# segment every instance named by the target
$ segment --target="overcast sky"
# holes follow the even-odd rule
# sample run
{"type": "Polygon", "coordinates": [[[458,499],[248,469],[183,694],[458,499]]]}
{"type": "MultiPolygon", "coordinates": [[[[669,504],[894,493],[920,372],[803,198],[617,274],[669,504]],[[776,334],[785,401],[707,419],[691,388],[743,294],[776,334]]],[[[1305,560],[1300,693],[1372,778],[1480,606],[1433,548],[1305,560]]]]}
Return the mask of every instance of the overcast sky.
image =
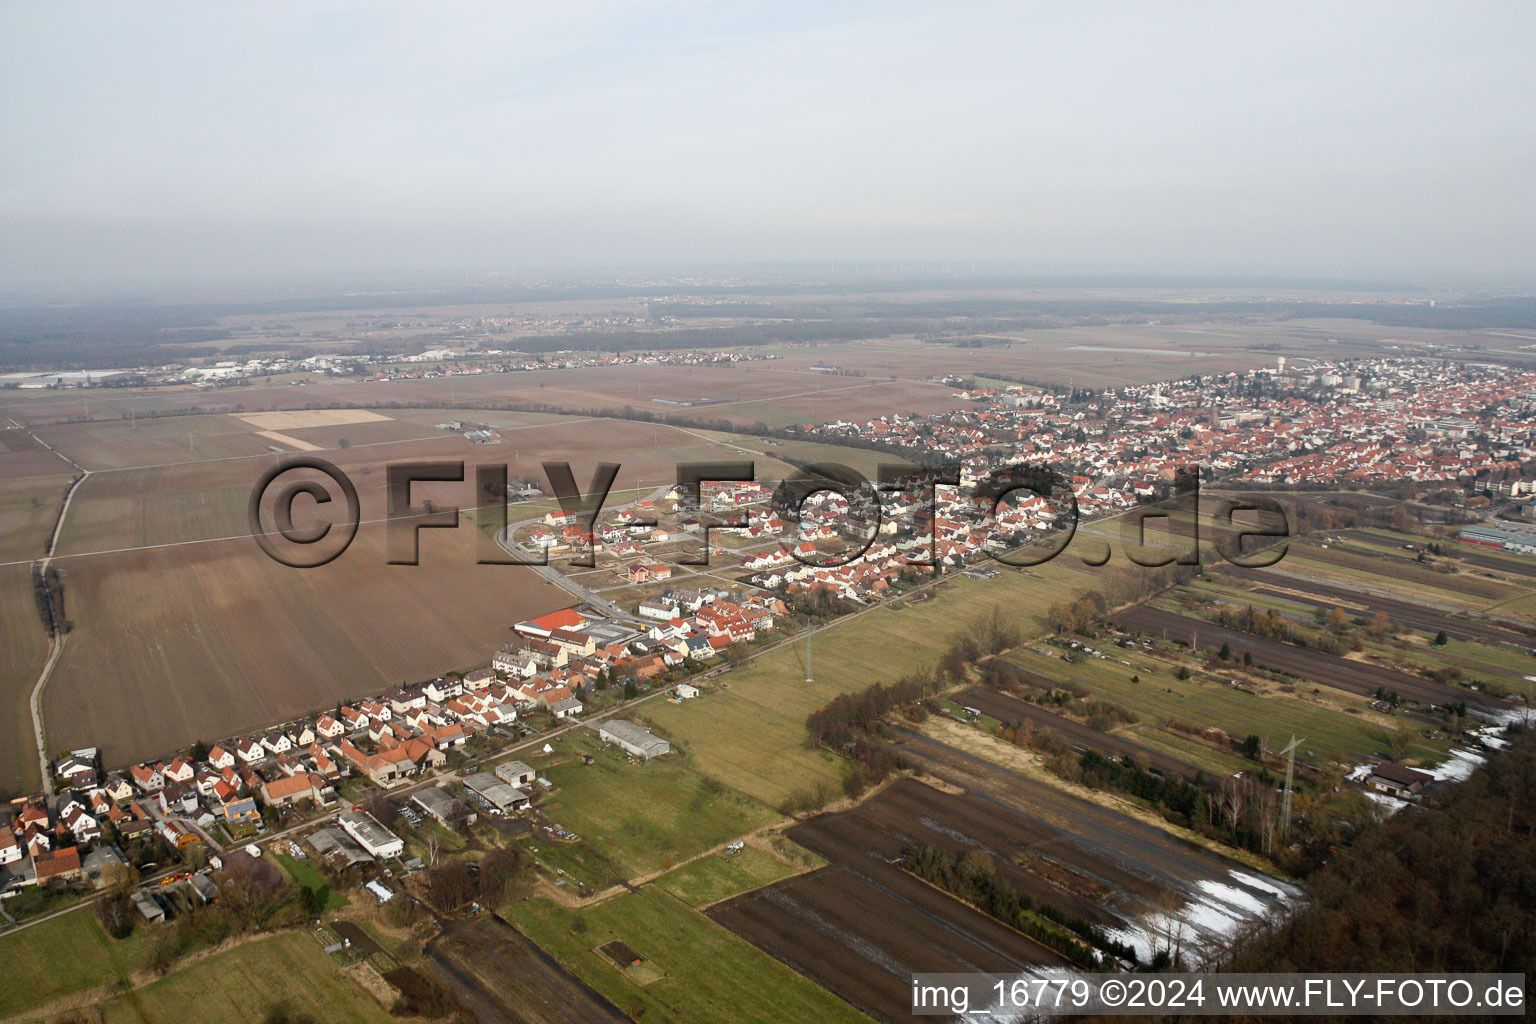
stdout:
{"type": "Polygon", "coordinates": [[[4,2],[0,34],[0,265],[7,286],[285,274],[731,264],[884,258],[1007,261],[1043,269],[1202,270],[1536,280],[1536,4],[861,4],[454,5],[162,3],[85,4],[4,2]]]}

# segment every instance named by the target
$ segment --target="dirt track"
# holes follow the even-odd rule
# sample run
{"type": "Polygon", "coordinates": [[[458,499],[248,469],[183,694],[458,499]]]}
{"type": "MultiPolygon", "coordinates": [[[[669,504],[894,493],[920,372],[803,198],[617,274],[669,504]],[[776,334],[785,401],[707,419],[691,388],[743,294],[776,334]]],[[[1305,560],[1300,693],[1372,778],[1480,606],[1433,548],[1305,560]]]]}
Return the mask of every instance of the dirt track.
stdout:
{"type": "Polygon", "coordinates": [[[1163,773],[1179,774],[1192,778],[1200,774],[1200,769],[1193,765],[1120,736],[1100,732],[1081,722],[1052,713],[1036,705],[1002,693],[982,688],[973,688],[956,697],[962,705],[977,708],[985,714],[1005,722],[1027,721],[1035,725],[1051,728],[1065,737],[1078,749],[1089,749],[1120,758],[1132,757],[1163,773]]]}
{"type": "Polygon", "coordinates": [[[1350,660],[1253,635],[1203,620],[1143,605],[1116,614],[1111,619],[1119,628],[1185,641],[1196,635],[1203,648],[1227,643],[1236,657],[1250,652],[1255,665],[1282,671],[1303,679],[1369,697],[1382,687],[1414,700],[1436,705],[1465,701],[1468,707],[1488,712],[1504,711],[1510,706],[1507,702],[1471,691],[1434,682],[1429,679],[1350,660]]]}

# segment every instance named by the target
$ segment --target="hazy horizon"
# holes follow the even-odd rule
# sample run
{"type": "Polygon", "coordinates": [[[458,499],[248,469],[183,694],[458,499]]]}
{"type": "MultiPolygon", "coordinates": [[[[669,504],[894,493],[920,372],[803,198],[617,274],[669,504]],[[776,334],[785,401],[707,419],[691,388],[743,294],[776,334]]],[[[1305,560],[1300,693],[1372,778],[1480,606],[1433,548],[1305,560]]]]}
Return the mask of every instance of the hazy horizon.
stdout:
{"type": "Polygon", "coordinates": [[[28,5],[4,3],[0,75],[0,269],[6,291],[284,277],[765,264],[847,265],[853,261],[1000,262],[1033,270],[1261,274],[1536,284],[1535,231],[1536,9],[1528,5],[1288,7],[1027,7],[598,5],[570,9],[334,4],[275,6],[28,5]]]}

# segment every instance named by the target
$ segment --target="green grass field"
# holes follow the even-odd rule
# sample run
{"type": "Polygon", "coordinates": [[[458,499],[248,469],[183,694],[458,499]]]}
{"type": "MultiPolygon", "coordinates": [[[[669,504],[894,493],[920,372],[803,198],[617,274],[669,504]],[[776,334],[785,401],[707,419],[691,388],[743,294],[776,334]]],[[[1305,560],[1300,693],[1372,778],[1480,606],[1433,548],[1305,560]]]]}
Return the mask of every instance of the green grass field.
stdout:
{"type": "Polygon", "coordinates": [[[346,893],[333,890],[328,881],[318,868],[309,860],[299,860],[288,855],[274,854],[276,860],[281,864],[295,884],[305,888],[317,889],[324,893],[326,900],[324,906],[325,912],[335,912],[347,906],[350,901],[346,893]]]}
{"type": "Polygon", "coordinates": [[[192,1021],[214,1024],[261,1024],[275,1007],[284,1006],[295,1016],[304,1015],[319,1021],[344,1021],[350,1024],[384,1024],[396,1020],[368,992],[342,972],[308,933],[287,933],[261,939],[195,963],[150,984],[100,1004],[103,1024],[187,1024],[192,1021]]]}
{"type": "Polygon", "coordinates": [[[0,1019],[69,995],[107,985],[124,983],[140,969],[152,939],[152,930],[140,926],[126,940],[113,940],[100,928],[90,910],[81,909],[0,939],[0,1019]]]}
{"type": "Polygon", "coordinates": [[[1004,619],[1018,624],[1027,637],[1039,633],[1041,617],[1052,602],[1070,598],[1092,587],[1094,578],[1059,561],[1023,572],[1006,571],[987,581],[959,577],[944,583],[925,601],[908,600],[842,620],[812,638],[813,683],[805,683],[804,644],[791,644],[758,658],[722,677],[725,691],[678,705],[651,703],[645,715],[686,746],[699,769],[772,806],[822,785],[836,792],[843,776],[843,764],[825,752],[807,748],[806,717],[837,695],[861,689],[878,680],[890,681],[933,665],[949,644],[997,610],[1004,619]]]}
{"type": "MultiPolygon", "coordinates": [[[[1490,681],[1501,689],[1536,699],[1536,684],[1524,677],[1536,673],[1536,661],[1525,647],[1485,640],[1471,641],[1450,638],[1444,646],[1436,647],[1427,643],[1434,637],[1431,632],[1394,623],[1389,637],[1376,641],[1360,630],[1356,635],[1367,653],[1407,667],[1411,671],[1419,669],[1459,669],[1467,678],[1490,681]]],[[[1306,627],[1316,628],[1313,607],[1306,602],[1250,593],[1235,581],[1207,578],[1180,587],[1190,594],[1240,607],[1248,605],[1286,615],[1306,627]]],[[[1180,606],[1174,596],[1155,603],[1184,613],[1209,617],[1207,608],[1180,606]]],[[[1344,609],[1353,619],[1366,617],[1357,609],[1344,609]]],[[[1425,595],[1431,606],[1439,598],[1425,595]]]]}
{"type": "Polygon", "coordinates": [[[773,1024],[789,1021],[812,1021],[823,1024],[869,1024],[861,1013],[652,884],[576,911],[543,899],[521,902],[504,912],[509,919],[572,972],[623,1009],[644,1006],[644,1022],[710,1021],[773,1024]],[[642,987],[594,950],[616,939],[628,943],[660,977],[642,987]]]}
{"type": "MultiPolygon", "coordinates": [[[[1402,725],[1380,723],[1374,715],[1352,714],[1305,700],[1312,687],[1298,683],[1297,694],[1257,696],[1196,674],[1190,680],[1178,680],[1170,663],[1112,648],[1113,658],[1080,658],[1071,665],[1024,650],[1011,655],[1009,659],[1024,668],[1055,679],[1075,681],[1089,688],[1095,696],[1110,699],[1131,709],[1143,720],[1136,735],[1147,743],[1159,731],[1177,740],[1178,734],[1163,727],[1171,717],[1198,726],[1215,725],[1236,736],[1261,735],[1276,749],[1285,745],[1291,735],[1308,737],[1304,748],[1319,757],[1357,762],[1389,750],[1393,733],[1400,728],[1411,735],[1410,754],[1437,760],[1444,756],[1445,742],[1423,740],[1417,727],[1402,719],[1402,725]],[[1129,668],[1112,659],[1123,657],[1132,663],[1129,668]],[[1133,675],[1139,676],[1140,683],[1130,682],[1133,675]]],[[[1219,771],[1231,762],[1225,757],[1206,759],[1203,745],[1182,743],[1183,750],[1168,748],[1169,752],[1219,771]]],[[[1368,702],[1362,697],[1322,687],[1329,704],[1363,709],[1368,702]]]]}
{"type": "Polygon", "coordinates": [[[562,847],[574,856],[596,854],[588,863],[589,875],[580,879],[599,887],[665,870],[687,858],[778,819],[776,812],[719,782],[701,775],[685,754],[677,752],[642,765],[632,765],[614,749],[603,750],[595,734],[583,729],[557,741],[557,754],[529,759],[555,785],[555,791],[541,800],[540,809],[549,819],[583,838],[579,845],[544,843],[538,848],[557,857],[562,847]],[[595,754],[594,764],[583,764],[577,755],[582,752],[595,754]]]}
{"type": "Polygon", "coordinates": [[[739,852],[728,855],[723,853],[711,854],[666,874],[654,883],[694,908],[702,908],[777,881],[797,873],[795,868],[753,846],[746,846],[739,852]]]}

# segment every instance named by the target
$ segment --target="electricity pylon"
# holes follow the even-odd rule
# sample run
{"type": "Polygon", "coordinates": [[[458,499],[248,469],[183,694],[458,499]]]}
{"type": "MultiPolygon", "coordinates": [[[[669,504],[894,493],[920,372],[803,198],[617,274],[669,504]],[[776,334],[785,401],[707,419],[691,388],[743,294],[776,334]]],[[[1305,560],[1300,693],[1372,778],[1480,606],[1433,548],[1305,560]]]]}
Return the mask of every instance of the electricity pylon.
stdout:
{"type": "Polygon", "coordinates": [[[1292,734],[1289,744],[1279,752],[1287,756],[1286,773],[1282,802],[1281,821],[1282,838],[1288,836],[1290,824],[1290,816],[1294,769],[1294,759],[1295,751],[1300,742],[1305,742],[1305,737],[1298,739],[1292,734]]]}

